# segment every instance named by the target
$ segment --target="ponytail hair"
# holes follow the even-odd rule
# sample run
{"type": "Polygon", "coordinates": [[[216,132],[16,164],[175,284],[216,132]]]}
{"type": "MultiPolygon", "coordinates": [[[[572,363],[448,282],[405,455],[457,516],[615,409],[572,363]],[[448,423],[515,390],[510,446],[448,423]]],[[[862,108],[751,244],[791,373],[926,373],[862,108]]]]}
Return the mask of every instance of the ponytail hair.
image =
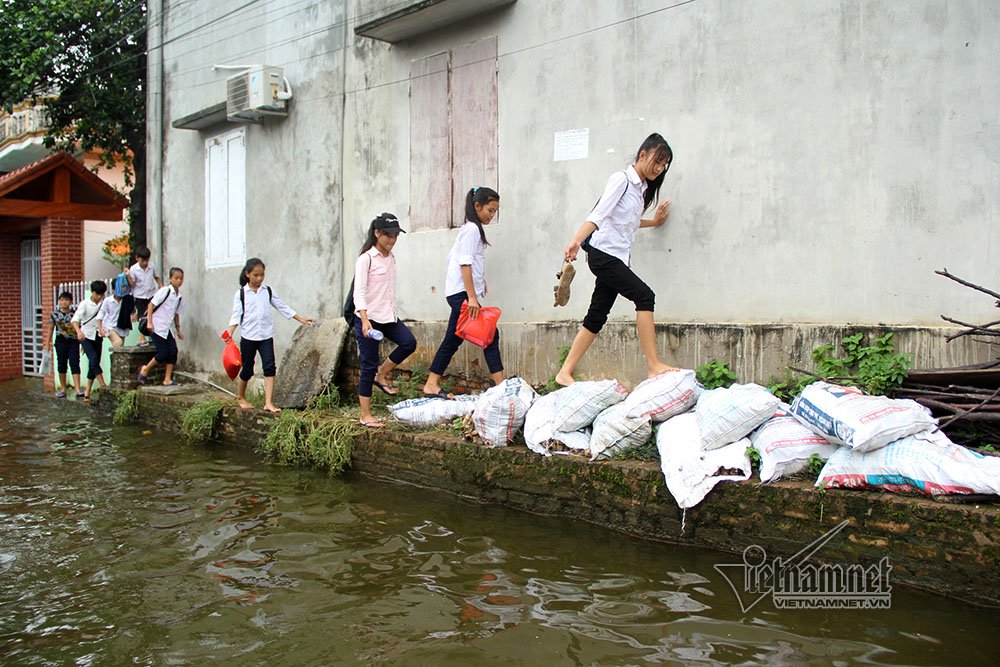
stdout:
{"type": "Polygon", "coordinates": [[[239,283],[242,288],[247,285],[249,281],[247,274],[257,267],[266,268],[262,260],[258,258],[254,257],[247,260],[247,261],[240,273],[239,278],[239,283]]]}
{"type": "Polygon", "coordinates": [[[482,207],[493,201],[500,201],[500,196],[496,191],[488,187],[477,187],[469,190],[466,197],[465,212],[466,220],[472,222],[477,225],[482,242],[487,246],[489,245],[485,234],[484,227],[479,218],[475,206],[477,203],[482,207]]]}
{"type": "Polygon", "coordinates": [[[635,160],[638,161],[640,153],[654,153],[654,159],[658,161],[666,161],[666,166],[663,172],[654,179],[647,182],[647,188],[644,195],[644,206],[643,211],[647,210],[654,201],[658,199],[658,194],[666,173],[669,169],[673,156],[672,149],[664,138],[659,133],[653,133],[646,138],[636,153],[635,160]]]}
{"type": "Polygon", "coordinates": [[[362,246],[359,256],[365,253],[375,246],[377,239],[375,233],[375,226],[377,219],[371,222],[367,234],[366,238],[362,246]]]}

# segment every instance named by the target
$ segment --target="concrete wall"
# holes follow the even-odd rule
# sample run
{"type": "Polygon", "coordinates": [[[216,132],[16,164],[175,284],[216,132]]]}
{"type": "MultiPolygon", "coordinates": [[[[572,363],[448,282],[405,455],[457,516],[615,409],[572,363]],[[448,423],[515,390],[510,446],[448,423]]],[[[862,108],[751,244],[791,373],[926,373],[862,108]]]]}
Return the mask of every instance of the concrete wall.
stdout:
{"type": "MultiPolygon", "coordinates": [[[[1000,231],[1000,123],[997,118],[1000,5],[984,0],[957,3],[935,0],[895,3],[826,0],[802,4],[705,0],[677,6],[667,0],[523,2],[394,46],[353,35],[353,26],[398,5],[388,0],[352,0],[326,3],[260,2],[227,17],[241,2],[226,0],[213,3],[167,2],[164,59],[163,183],[161,195],[165,261],[188,268],[188,341],[182,354],[195,365],[214,366],[238,267],[204,272],[204,132],[171,129],[168,122],[223,100],[225,74],[210,71],[211,64],[263,63],[283,66],[296,91],[288,119],[247,128],[247,253],[268,261],[268,281],[308,315],[337,316],[346,280],[369,220],[384,209],[409,218],[409,70],[411,61],[494,35],[498,38],[499,161],[502,224],[488,231],[492,246],[487,252],[488,302],[502,306],[508,323],[577,322],[585,310],[593,279],[582,266],[569,308],[552,309],[551,290],[563,247],[597,197],[609,173],[628,165],[642,137],[657,130],[670,140],[676,155],[661,194],[674,202],[667,227],[640,231],[632,265],[657,292],[657,321],[675,323],[934,325],[943,312],[968,321],[996,319],[992,301],[933,274],[941,266],[976,282],[996,287],[1000,231]],[[588,159],[553,162],[554,132],[588,127],[590,138],[588,159]]],[[[456,230],[408,233],[397,246],[400,310],[408,318],[437,321],[446,315],[442,292],[445,259],[456,230]]],[[[278,350],[289,342],[293,327],[279,323],[278,350]]],[[[631,320],[631,305],[619,303],[611,317],[631,320]]],[[[151,102],[156,96],[155,72],[151,72],[151,102]]]]}

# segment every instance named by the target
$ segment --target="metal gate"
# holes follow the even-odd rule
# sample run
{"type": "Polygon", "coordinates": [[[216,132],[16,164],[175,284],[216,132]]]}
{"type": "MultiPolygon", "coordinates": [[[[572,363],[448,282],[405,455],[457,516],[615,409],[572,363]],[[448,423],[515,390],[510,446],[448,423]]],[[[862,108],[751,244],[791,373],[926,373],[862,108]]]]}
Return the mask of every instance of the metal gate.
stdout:
{"type": "Polygon", "coordinates": [[[22,310],[21,317],[22,339],[22,371],[24,375],[40,376],[43,341],[42,322],[41,257],[41,239],[28,239],[21,242],[21,298],[22,310]]]}

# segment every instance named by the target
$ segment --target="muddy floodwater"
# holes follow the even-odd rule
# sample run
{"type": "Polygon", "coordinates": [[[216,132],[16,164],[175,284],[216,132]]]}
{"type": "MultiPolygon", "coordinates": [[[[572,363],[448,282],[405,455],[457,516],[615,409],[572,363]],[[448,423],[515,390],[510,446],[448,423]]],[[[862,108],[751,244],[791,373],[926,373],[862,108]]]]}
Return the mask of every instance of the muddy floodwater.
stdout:
{"type": "Polygon", "coordinates": [[[745,614],[713,565],[738,562],[737,555],[638,541],[579,522],[533,516],[501,508],[468,504],[440,493],[405,486],[267,465],[249,450],[183,442],[173,435],[138,426],[118,427],[83,406],[41,397],[37,381],[0,383],[0,663],[25,665],[392,664],[429,665],[639,665],[643,664],[992,665],[1000,663],[1000,614],[894,585],[891,610],[785,611],[765,600],[745,614]]]}

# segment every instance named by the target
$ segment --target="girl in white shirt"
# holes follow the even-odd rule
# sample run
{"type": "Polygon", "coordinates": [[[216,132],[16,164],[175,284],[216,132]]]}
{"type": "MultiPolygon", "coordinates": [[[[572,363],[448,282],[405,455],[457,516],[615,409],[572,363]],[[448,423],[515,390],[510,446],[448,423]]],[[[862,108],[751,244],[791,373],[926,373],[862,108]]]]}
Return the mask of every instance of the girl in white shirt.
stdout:
{"type": "Polygon", "coordinates": [[[637,332],[650,377],[676,369],[662,362],[656,350],[653,312],[655,299],[654,293],[629,267],[631,251],[637,228],[660,227],[669,215],[669,199],[659,205],[651,219],[641,219],[642,215],[658,197],[659,190],[672,160],[672,149],[661,135],[655,133],[647,137],[638,150],[634,163],[625,170],[611,175],[600,199],[564,251],[566,261],[575,261],[580,249],[586,249],[588,265],[596,280],[590,307],[575,338],[565,361],[555,378],[558,384],[566,386],[575,382],[572,373],[601,330],[618,295],[624,296],[635,304],[637,332]]]}
{"type": "MultiPolygon", "coordinates": [[[[448,256],[445,289],[446,299],[451,309],[447,331],[429,368],[428,378],[422,392],[427,396],[446,398],[453,398],[441,389],[440,380],[452,358],[464,341],[455,334],[462,303],[467,300],[469,316],[474,319],[478,316],[481,302],[487,291],[485,276],[485,248],[488,244],[483,226],[491,223],[499,208],[499,194],[489,187],[472,188],[467,194],[465,211],[466,221],[461,228],[448,256]]],[[[483,352],[493,381],[498,384],[504,380],[504,370],[499,350],[500,335],[498,330],[493,341],[483,352]]]]}
{"type": "Polygon", "coordinates": [[[274,294],[272,288],[263,284],[266,266],[257,257],[248,259],[239,276],[240,288],[234,295],[232,312],[228,332],[230,338],[238,325],[242,328],[240,343],[242,366],[237,384],[237,402],[242,409],[252,409],[252,405],[245,396],[249,380],[253,377],[255,357],[260,354],[264,377],[265,395],[264,411],[280,413],[280,408],[274,406],[272,401],[276,372],[273,337],[275,328],[271,312],[272,306],[287,319],[293,319],[303,324],[312,324],[315,319],[301,317],[274,294]]]}

